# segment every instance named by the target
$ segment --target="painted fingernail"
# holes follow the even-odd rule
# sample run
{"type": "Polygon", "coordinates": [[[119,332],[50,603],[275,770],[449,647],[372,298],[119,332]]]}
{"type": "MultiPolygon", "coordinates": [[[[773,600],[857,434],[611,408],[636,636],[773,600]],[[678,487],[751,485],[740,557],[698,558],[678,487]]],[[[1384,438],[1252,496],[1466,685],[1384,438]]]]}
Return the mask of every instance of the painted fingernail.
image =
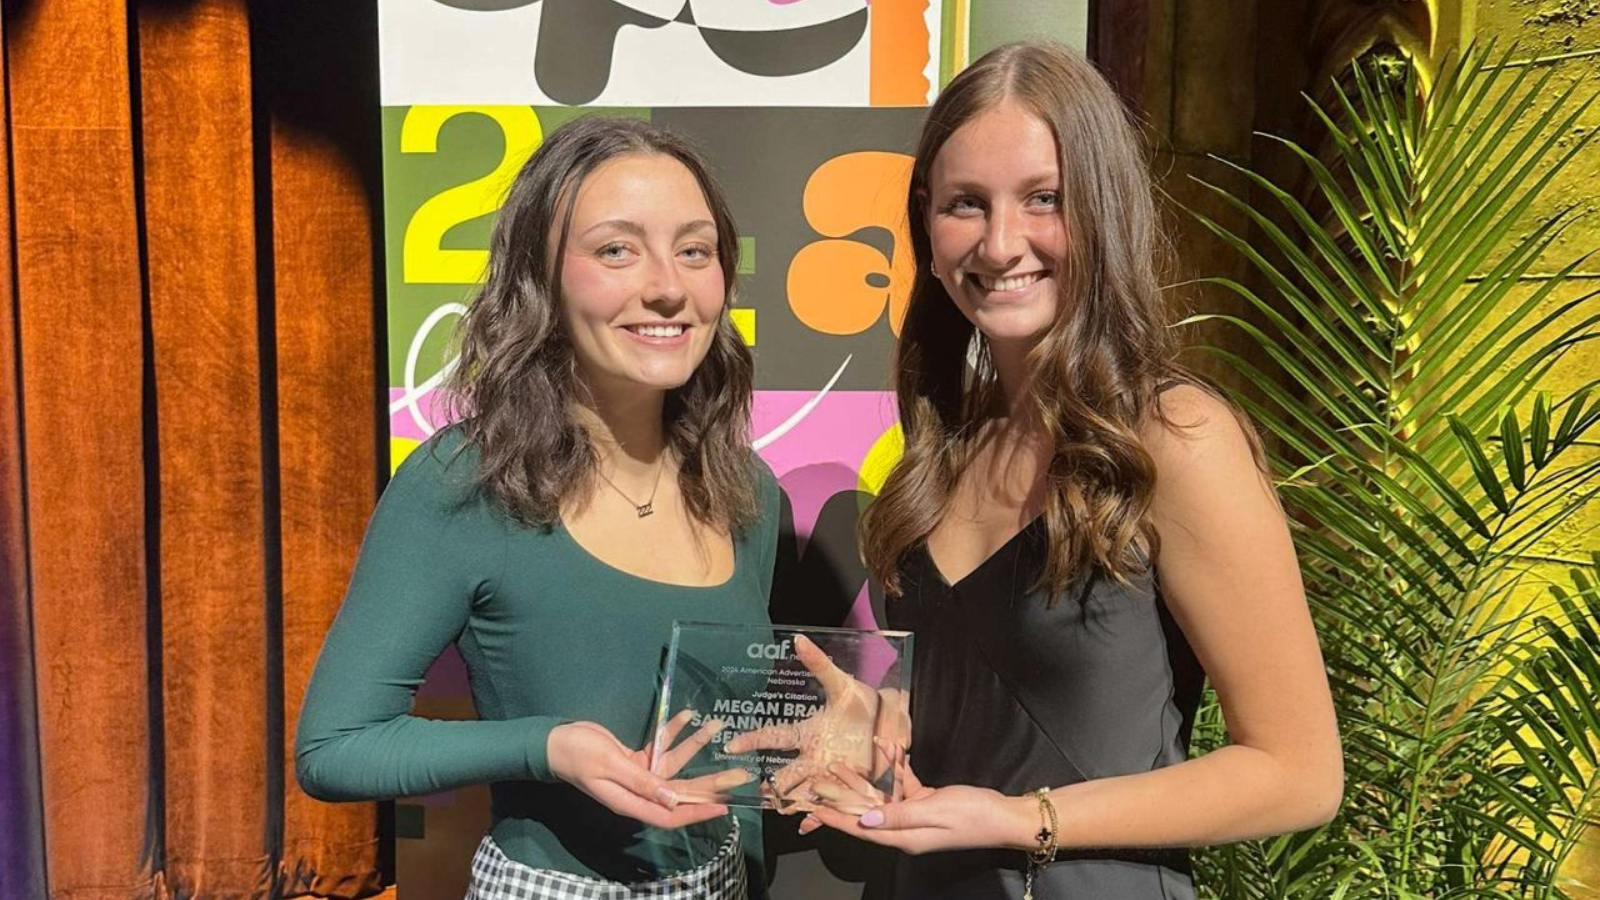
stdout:
{"type": "Polygon", "coordinates": [[[821,821],[813,816],[808,814],[803,820],[798,830],[802,835],[811,833],[822,825],[821,821]]]}
{"type": "Polygon", "coordinates": [[[670,809],[676,808],[679,801],[676,793],[664,785],[657,788],[655,795],[656,800],[662,805],[670,809]]]}
{"type": "Polygon", "coordinates": [[[883,812],[879,809],[872,809],[860,816],[859,823],[862,827],[873,828],[883,825],[885,818],[883,812]]]}

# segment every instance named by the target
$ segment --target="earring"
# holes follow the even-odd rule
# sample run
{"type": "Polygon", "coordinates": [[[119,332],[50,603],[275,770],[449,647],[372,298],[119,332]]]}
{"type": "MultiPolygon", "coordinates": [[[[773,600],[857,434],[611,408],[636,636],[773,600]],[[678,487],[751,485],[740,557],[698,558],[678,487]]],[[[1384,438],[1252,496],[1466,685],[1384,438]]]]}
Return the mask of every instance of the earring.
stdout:
{"type": "Polygon", "coordinates": [[[938,278],[940,277],[934,261],[930,260],[929,265],[929,270],[933,277],[938,278]]]}

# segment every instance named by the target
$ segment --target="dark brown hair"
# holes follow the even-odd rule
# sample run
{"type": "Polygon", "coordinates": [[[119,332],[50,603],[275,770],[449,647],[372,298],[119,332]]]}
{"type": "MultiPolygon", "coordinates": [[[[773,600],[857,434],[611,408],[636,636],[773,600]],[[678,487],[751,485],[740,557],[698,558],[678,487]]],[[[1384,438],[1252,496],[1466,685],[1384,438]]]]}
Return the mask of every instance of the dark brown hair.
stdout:
{"type": "Polygon", "coordinates": [[[1048,533],[1048,558],[1041,582],[1058,595],[1081,572],[1096,569],[1121,581],[1142,570],[1155,556],[1157,537],[1148,515],[1155,479],[1154,463],[1138,437],[1142,424],[1160,414],[1156,397],[1164,383],[1193,380],[1176,365],[1157,273],[1161,245],[1145,154],[1120,99],[1088,60],[1062,46],[1034,42],[1005,45],[985,54],[951,82],[931,108],[917,145],[907,209],[917,271],[896,355],[895,380],[906,452],[863,519],[863,551],[872,573],[892,595],[901,593],[898,567],[903,555],[931,532],[945,513],[959,474],[972,457],[983,421],[999,407],[999,387],[981,333],[975,370],[968,375],[968,350],[976,331],[929,268],[932,257],[927,224],[931,167],[948,138],[964,124],[1008,100],[1049,126],[1055,139],[1069,249],[1058,273],[1058,317],[1028,356],[1034,417],[1054,446],[1043,513],[1048,533]]]}
{"type": "Polygon", "coordinates": [[[628,154],[661,154],[681,162],[698,182],[716,226],[718,261],[726,283],[724,304],[709,351],[686,384],[667,393],[663,414],[667,444],[679,461],[679,487],[689,512],[699,521],[738,532],[756,518],[754,459],[748,441],[753,373],[753,358],[727,316],[734,299],[739,250],[737,233],[726,199],[696,152],[672,132],[636,119],[584,115],[554,130],[520,170],[499,213],[492,235],[487,279],[457,329],[460,358],[446,385],[455,411],[462,418],[467,442],[480,450],[478,482],[520,522],[547,528],[558,519],[562,503],[591,488],[598,456],[574,409],[583,396],[573,351],[558,309],[561,265],[579,185],[604,162],[628,154]]]}

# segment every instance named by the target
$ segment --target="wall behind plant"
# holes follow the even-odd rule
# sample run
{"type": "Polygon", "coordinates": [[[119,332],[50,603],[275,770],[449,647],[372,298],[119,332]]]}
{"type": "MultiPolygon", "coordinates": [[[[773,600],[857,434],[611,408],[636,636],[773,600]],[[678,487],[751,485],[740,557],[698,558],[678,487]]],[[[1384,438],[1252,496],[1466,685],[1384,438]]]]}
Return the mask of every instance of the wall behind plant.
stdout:
{"type": "MultiPolygon", "coordinates": [[[[1514,64],[1553,71],[1549,87],[1533,115],[1543,113],[1569,86],[1580,84],[1580,93],[1600,89],[1600,4],[1587,0],[1466,0],[1450,4],[1463,39],[1511,45],[1514,64]]],[[[1600,143],[1591,141],[1556,178],[1529,211],[1525,222],[1506,241],[1519,240],[1539,222],[1568,209],[1572,221],[1552,247],[1542,266],[1508,295],[1507,304],[1527,298],[1551,273],[1591,253],[1543,303],[1541,311],[1554,309],[1577,298],[1600,291],[1600,143]]],[[[1533,551],[1545,557],[1552,576],[1572,562],[1586,558],[1599,547],[1600,505],[1592,503],[1533,551]]],[[[1577,347],[1544,377],[1545,388],[1558,398],[1600,378],[1600,346],[1590,343],[1577,347]]],[[[1561,872],[1574,898],[1600,898],[1600,827],[1590,826],[1585,844],[1569,859],[1561,872]]],[[[1579,135],[1600,127],[1600,105],[1591,106],[1577,125],[1579,135]]],[[[1575,314],[1551,324],[1552,333],[1576,321],[1575,314]]],[[[1600,451],[1592,445],[1582,451],[1592,455],[1600,451]]],[[[1542,586],[1530,585],[1530,596],[1542,586]]]]}

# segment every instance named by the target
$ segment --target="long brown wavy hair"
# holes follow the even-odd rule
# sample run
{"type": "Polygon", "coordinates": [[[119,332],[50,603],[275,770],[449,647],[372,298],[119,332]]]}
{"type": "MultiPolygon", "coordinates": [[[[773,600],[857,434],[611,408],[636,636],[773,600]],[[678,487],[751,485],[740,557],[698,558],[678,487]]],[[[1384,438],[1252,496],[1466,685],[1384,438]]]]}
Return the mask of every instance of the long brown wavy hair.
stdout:
{"type": "Polygon", "coordinates": [[[1143,147],[1121,101],[1101,75],[1081,55],[1057,45],[1029,42],[1004,45],[984,55],[952,81],[929,110],[915,154],[907,211],[917,271],[895,358],[895,381],[906,452],[863,519],[863,551],[871,572],[893,596],[902,593],[899,571],[903,556],[931,533],[945,513],[959,475],[976,450],[983,424],[1001,406],[1000,389],[981,334],[975,368],[968,372],[968,350],[976,331],[929,268],[932,258],[928,226],[931,167],[948,138],[962,125],[1005,101],[1016,103],[1050,127],[1056,143],[1069,250],[1058,271],[1058,317],[1027,357],[1034,416],[1053,446],[1043,512],[1050,548],[1040,583],[1058,597],[1077,574],[1095,569],[1122,582],[1146,569],[1157,551],[1157,536],[1148,516],[1156,476],[1153,460],[1140,441],[1139,428],[1153,416],[1162,421],[1157,396],[1166,383],[1194,380],[1176,364],[1157,269],[1164,252],[1143,147]]]}
{"type": "Polygon", "coordinates": [[[626,154],[661,154],[681,162],[698,182],[716,227],[718,260],[726,285],[723,307],[708,354],[684,385],[667,393],[663,414],[667,445],[678,461],[680,490],[689,513],[701,522],[738,533],[755,519],[757,510],[753,451],[748,447],[754,360],[727,315],[734,299],[739,253],[737,233],[728,203],[697,153],[672,132],[636,119],[584,115],[552,131],[518,173],[494,225],[486,281],[456,329],[460,360],[445,384],[455,413],[462,419],[466,442],[479,450],[478,482],[516,519],[530,526],[552,527],[564,503],[592,489],[598,458],[587,430],[575,413],[587,398],[559,311],[561,266],[579,185],[603,163],[626,154]]]}

